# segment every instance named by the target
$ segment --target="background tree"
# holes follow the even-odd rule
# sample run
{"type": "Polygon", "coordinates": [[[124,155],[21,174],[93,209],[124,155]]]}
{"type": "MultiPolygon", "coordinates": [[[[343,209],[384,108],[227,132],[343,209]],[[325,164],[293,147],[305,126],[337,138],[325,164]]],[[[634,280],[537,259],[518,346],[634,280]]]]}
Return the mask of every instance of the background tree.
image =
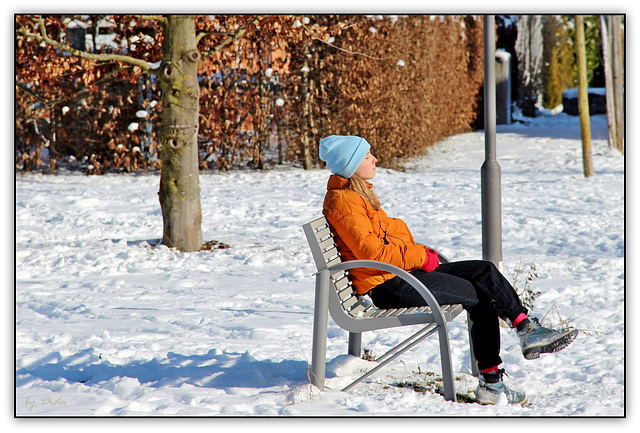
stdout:
{"type": "Polygon", "coordinates": [[[529,117],[535,117],[537,113],[536,103],[538,103],[542,93],[543,46],[542,21],[542,16],[538,15],[519,15],[517,22],[517,31],[516,50],[518,61],[518,83],[517,102],[523,114],[529,117]]]}
{"type": "Polygon", "coordinates": [[[593,176],[593,169],[591,145],[591,138],[589,118],[588,88],[587,79],[587,66],[583,16],[575,15],[575,40],[576,60],[578,72],[578,100],[583,156],[583,169],[585,177],[593,176]]]}
{"type": "MultiPolygon", "coordinates": [[[[105,73],[122,76],[126,70],[125,78],[134,79],[141,74],[153,74],[159,78],[162,91],[162,126],[160,135],[161,157],[161,176],[159,194],[163,217],[163,244],[185,251],[194,251],[202,248],[202,221],[200,203],[198,150],[198,139],[200,91],[198,80],[198,69],[203,41],[207,41],[205,51],[207,55],[218,53],[235,40],[259,28],[262,34],[280,26],[278,16],[255,17],[251,16],[234,16],[224,23],[228,31],[222,32],[217,29],[219,22],[212,20],[199,20],[196,27],[196,16],[182,15],[170,16],[119,16],[115,19],[120,23],[130,22],[129,30],[122,37],[126,54],[116,53],[92,53],[74,48],[63,37],[63,27],[59,16],[20,16],[16,19],[18,46],[22,48],[29,44],[35,44],[31,51],[46,51],[44,71],[32,68],[34,76],[28,81],[37,86],[44,80],[53,79],[59,71],[78,71],[79,78],[87,87],[95,86],[105,73]],[[149,21],[160,30],[155,38],[155,47],[163,47],[159,65],[152,49],[136,52],[136,46],[129,44],[132,30],[139,21],[149,21]],[[66,56],[73,56],[75,61],[70,61],[66,56]]],[[[34,62],[27,56],[22,56],[23,66],[34,62]]],[[[47,105],[59,105],[48,101],[47,105]]],[[[54,100],[56,95],[48,95],[54,100]]]]}
{"type": "Polygon", "coordinates": [[[198,153],[197,139],[200,92],[197,76],[198,65],[200,58],[195,31],[195,16],[182,15],[170,16],[160,19],[164,26],[162,48],[163,58],[159,73],[163,98],[163,110],[161,137],[162,149],[162,158],[159,196],[163,217],[163,244],[185,251],[196,251],[202,248],[202,221],[200,197],[198,153]]]}
{"type": "Polygon", "coordinates": [[[559,15],[546,15],[542,17],[543,19],[543,29],[544,43],[543,54],[545,67],[542,72],[543,78],[542,103],[544,107],[552,109],[557,107],[562,104],[562,94],[564,90],[575,87],[574,82],[574,59],[575,53],[573,41],[569,33],[569,27],[568,22],[559,15]]]}
{"type": "Polygon", "coordinates": [[[607,115],[609,123],[609,134],[610,144],[619,150],[624,154],[624,109],[625,105],[624,100],[625,65],[624,52],[624,18],[620,15],[614,15],[601,19],[603,41],[603,45],[605,69],[607,73],[606,86],[607,84],[607,115]]]}

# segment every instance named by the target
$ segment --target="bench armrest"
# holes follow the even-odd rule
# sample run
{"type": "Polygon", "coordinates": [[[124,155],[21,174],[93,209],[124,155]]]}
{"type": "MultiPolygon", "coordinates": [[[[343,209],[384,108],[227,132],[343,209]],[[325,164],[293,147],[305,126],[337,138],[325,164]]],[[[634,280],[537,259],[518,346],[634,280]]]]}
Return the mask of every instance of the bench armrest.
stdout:
{"type": "Polygon", "coordinates": [[[369,260],[354,260],[345,262],[338,263],[327,268],[330,273],[337,271],[344,271],[355,268],[360,268],[364,267],[377,269],[389,272],[399,277],[405,281],[418,291],[432,311],[436,324],[442,327],[446,327],[444,317],[439,304],[433,295],[426,286],[415,277],[408,272],[396,266],[382,262],[369,260]]]}

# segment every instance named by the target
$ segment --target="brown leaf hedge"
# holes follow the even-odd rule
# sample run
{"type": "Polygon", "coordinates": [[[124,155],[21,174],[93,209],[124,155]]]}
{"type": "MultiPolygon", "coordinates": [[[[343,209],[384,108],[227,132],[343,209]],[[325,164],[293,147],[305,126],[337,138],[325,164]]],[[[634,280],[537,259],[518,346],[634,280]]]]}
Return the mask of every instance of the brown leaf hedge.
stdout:
{"type": "MultiPolygon", "coordinates": [[[[395,166],[408,157],[417,156],[443,137],[475,129],[481,120],[483,68],[482,16],[370,16],[360,15],[268,16],[198,16],[196,31],[203,34],[199,47],[203,53],[199,74],[201,88],[199,142],[201,170],[264,169],[279,164],[292,164],[310,168],[322,166],[317,149],[320,138],[332,134],[351,134],[365,136],[382,166],[395,166]],[[218,52],[212,48],[241,28],[247,33],[218,52]]],[[[161,94],[153,74],[141,74],[139,69],[119,62],[100,63],[78,58],[41,43],[18,30],[35,28],[30,16],[16,14],[15,71],[15,171],[55,172],[60,166],[93,174],[159,169],[161,148],[157,139],[162,115],[161,94]]],[[[46,16],[48,34],[54,39],[67,42],[71,17],[88,23],[87,38],[95,48],[102,32],[99,22],[108,22],[113,42],[128,54],[155,63],[161,62],[162,27],[155,21],[133,16],[76,16],[46,16]]],[[[101,52],[117,52],[109,45],[102,45],[101,52]]]]}

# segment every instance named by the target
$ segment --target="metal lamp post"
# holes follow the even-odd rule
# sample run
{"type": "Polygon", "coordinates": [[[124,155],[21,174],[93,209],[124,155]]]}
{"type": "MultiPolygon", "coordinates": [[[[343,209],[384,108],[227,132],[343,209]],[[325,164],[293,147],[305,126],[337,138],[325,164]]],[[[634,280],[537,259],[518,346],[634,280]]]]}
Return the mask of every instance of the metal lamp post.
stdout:
{"type": "Polygon", "coordinates": [[[502,235],[501,212],[501,169],[496,158],[496,92],[495,69],[495,17],[487,14],[484,18],[484,112],[485,134],[485,161],[481,168],[482,231],[482,238],[483,260],[492,261],[500,270],[502,266],[502,235]]]}

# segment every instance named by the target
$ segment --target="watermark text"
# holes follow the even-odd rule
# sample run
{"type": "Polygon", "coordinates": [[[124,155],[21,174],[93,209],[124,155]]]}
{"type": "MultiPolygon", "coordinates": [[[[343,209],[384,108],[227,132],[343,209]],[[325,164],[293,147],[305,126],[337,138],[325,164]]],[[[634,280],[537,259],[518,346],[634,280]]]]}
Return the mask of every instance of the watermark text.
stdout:
{"type": "Polygon", "coordinates": [[[57,398],[53,397],[45,396],[38,398],[33,398],[28,395],[25,401],[25,405],[29,408],[28,409],[30,413],[35,407],[54,406],[63,406],[67,404],[65,400],[62,399],[62,396],[58,396],[57,398]]]}

